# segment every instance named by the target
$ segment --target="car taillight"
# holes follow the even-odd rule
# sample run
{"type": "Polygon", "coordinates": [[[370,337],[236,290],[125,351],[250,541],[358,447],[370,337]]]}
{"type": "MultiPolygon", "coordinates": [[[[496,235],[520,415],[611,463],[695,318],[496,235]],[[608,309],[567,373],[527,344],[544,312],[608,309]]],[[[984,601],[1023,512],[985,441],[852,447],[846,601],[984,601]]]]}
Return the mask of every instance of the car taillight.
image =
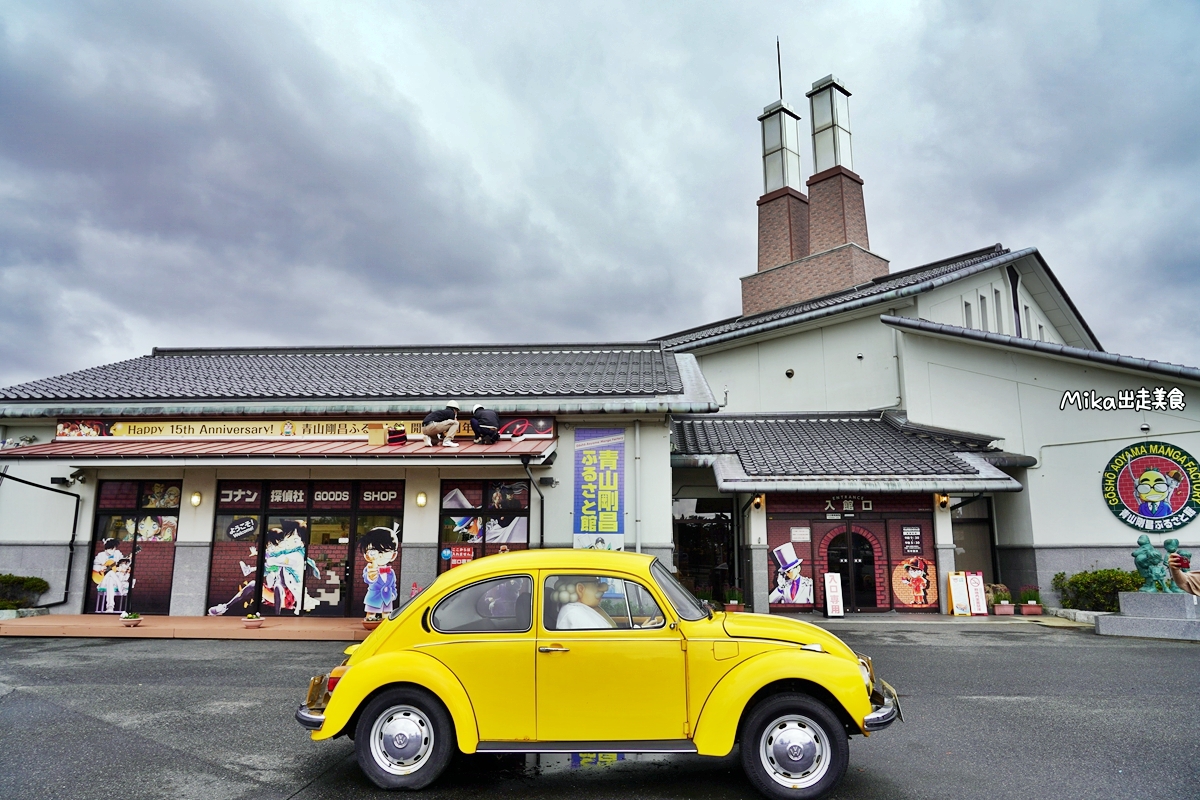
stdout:
{"type": "Polygon", "coordinates": [[[341,666],[333,668],[330,673],[327,682],[327,691],[332,693],[340,680],[348,669],[346,666],[341,666]]]}

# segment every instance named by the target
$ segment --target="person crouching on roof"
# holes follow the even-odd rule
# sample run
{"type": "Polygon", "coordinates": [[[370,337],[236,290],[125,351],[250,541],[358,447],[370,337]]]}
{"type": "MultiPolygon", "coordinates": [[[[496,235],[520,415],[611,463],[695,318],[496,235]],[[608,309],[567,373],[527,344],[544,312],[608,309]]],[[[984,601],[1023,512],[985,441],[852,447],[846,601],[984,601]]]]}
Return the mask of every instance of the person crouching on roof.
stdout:
{"type": "Polygon", "coordinates": [[[443,409],[431,411],[423,420],[423,434],[425,445],[431,447],[440,444],[446,447],[456,447],[460,446],[453,440],[459,429],[457,414],[460,408],[458,402],[450,399],[443,409]]]}
{"type": "Polygon", "coordinates": [[[472,410],[471,426],[474,433],[474,443],[479,444],[494,444],[500,440],[500,422],[498,414],[493,410],[487,408],[477,403],[472,410]]]}

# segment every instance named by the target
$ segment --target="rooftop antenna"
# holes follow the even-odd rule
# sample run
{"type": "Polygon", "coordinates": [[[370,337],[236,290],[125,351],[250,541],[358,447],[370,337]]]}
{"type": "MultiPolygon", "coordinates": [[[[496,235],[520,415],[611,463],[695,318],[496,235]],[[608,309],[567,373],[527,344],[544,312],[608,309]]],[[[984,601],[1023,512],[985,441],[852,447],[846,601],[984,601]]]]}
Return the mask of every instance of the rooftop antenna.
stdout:
{"type": "Polygon", "coordinates": [[[779,38],[777,35],[777,65],[779,85],[779,98],[781,102],[783,99],[782,75],[781,66],[781,60],[779,38]]]}

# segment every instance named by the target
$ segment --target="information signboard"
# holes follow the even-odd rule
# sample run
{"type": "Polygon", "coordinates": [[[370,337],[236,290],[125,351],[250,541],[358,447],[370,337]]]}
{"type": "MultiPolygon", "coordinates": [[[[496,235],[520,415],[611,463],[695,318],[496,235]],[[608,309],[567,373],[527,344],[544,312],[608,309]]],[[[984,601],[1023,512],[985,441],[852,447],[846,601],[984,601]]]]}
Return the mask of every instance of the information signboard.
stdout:
{"type": "Polygon", "coordinates": [[[824,580],[826,607],[825,612],[827,617],[844,617],[844,611],[840,573],[828,572],[824,574],[824,580]]]}
{"type": "Polygon", "coordinates": [[[971,616],[971,610],[966,576],[965,572],[951,572],[949,576],[949,606],[952,614],[956,616],[971,616]]]}
{"type": "Polygon", "coordinates": [[[987,616],[988,614],[983,572],[965,572],[966,578],[970,609],[972,615],[987,616]]]}

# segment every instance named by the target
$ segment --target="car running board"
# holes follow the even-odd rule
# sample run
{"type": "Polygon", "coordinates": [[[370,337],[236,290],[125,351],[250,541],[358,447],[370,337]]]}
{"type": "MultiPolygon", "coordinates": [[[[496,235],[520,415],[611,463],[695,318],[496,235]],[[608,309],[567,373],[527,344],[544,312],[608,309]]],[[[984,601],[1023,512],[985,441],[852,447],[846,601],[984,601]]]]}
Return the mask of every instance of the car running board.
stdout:
{"type": "Polygon", "coordinates": [[[529,741],[486,741],[478,743],[476,752],[485,753],[592,753],[596,752],[611,753],[682,753],[697,754],[697,749],[690,739],[674,740],[578,741],[535,742],[529,741]]]}

